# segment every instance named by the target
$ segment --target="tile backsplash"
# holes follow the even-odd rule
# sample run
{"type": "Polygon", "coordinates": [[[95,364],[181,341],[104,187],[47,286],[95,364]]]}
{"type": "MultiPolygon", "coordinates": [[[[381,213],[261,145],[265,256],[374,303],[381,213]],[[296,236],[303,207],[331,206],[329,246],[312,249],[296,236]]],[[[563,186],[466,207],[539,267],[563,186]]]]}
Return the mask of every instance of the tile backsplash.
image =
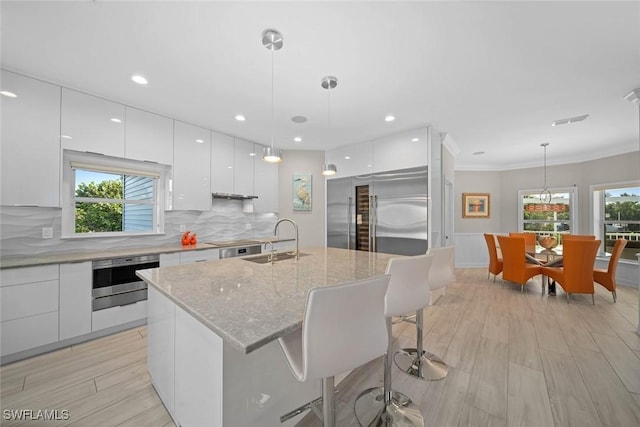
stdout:
{"type": "Polygon", "coordinates": [[[125,237],[126,236],[61,239],[61,208],[0,206],[0,255],[4,257],[113,249],[145,247],[179,244],[181,235],[180,225],[185,225],[187,230],[197,234],[198,242],[222,241],[240,239],[247,239],[270,236],[278,219],[277,213],[244,213],[242,201],[222,199],[213,203],[211,211],[165,211],[165,233],[161,235],[125,237]],[[42,228],[53,228],[53,239],[42,239],[42,228]]]}

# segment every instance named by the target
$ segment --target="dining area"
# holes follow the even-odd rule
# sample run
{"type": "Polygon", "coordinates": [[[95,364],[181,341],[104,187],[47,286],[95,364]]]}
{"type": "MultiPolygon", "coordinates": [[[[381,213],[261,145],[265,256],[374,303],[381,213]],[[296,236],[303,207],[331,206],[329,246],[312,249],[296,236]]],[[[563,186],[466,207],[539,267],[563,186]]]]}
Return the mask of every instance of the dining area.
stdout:
{"type": "Polygon", "coordinates": [[[501,283],[508,282],[520,285],[521,293],[530,281],[539,276],[541,295],[556,296],[559,288],[564,292],[568,304],[572,294],[582,294],[591,295],[592,304],[595,305],[595,294],[596,284],[611,292],[612,300],[615,304],[617,298],[616,271],[620,258],[627,243],[626,239],[615,239],[610,255],[607,269],[595,268],[596,259],[602,243],[595,235],[563,234],[558,238],[547,235],[538,235],[532,232],[511,232],[505,235],[484,234],[489,256],[488,277],[493,274],[494,282],[497,276],[501,274],[501,283]]]}

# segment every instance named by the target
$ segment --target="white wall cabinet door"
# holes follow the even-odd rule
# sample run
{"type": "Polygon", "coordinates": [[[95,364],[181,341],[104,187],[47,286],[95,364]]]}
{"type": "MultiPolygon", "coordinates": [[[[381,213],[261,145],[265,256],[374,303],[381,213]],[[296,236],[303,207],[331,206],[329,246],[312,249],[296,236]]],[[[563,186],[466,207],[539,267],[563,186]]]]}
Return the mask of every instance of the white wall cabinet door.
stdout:
{"type": "Polygon", "coordinates": [[[244,195],[254,195],[254,159],[255,155],[253,143],[239,138],[235,138],[234,145],[234,165],[233,169],[234,183],[234,193],[244,195]]]}
{"type": "Polygon", "coordinates": [[[373,168],[374,172],[378,172],[402,169],[427,165],[428,159],[428,128],[421,128],[413,130],[406,131],[373,141],[373,168]]]}
{"type": "Polygon", "coordinates": [[[213,193],[234,193],[234,137],[213,131],[211,131],[211,188],[213,193]]]}
{"type": "Polygon", "coordinates": [[[156,162],[162,164],[169,165],[173,165],[173,120],[162,116],[127,106],[125,111],[126,115],[125,146],[125,157],[129,159],[156,162]]]}
{"type": "Polygon", "coordinates": [[[90,333],[91,332],[92,310],[92,262],[87,262],[60,264],[59,327],[59,339],[62,340],[90,333]]]}
{"type": "Polygon", "coordinates": [[[369,141],[367,142],[354,144],[332,150],[326,153],[326,161],[336,165],[337,169],[337,174],[332,177],[336,178],[368,174],[373,173],[373,143],[369,141]]]}
{"type": "Polygon", "coordinates": [[[264,146],[255,143],[254,148],[254,153],[256,153],[256,158],[254,162],[254,195],[258,196],[258,199],[253,199],[254,209],[255,212],[278,212],[278,163],[270,163],[262,160],[259,155],[262,153],[264,146]]]}
{"type": "Polygon", "coordinates": [[[62,121],[61,140],[62,148],[99,153],[119,157],[124,157],[124,146],[125,112],[124,105],[72,90],[63,87],[62,92],[62,121]]]}
{"type": "Polygon", "coordinates": [[[0,204],[5,205],[31,205],[60,207],[59,181],[60,173],[60,87],[13,73],[2,70],[2,90],[14,93],[16,98],[0,96],[1,110],[1,178],[0,204]]]}
{"type": "Polygon", "coordinates": [[[211,193],[210,162],[211,156],[210,131],[202,128],[175,120],[174,129],[174,154],[173,177],[173,210],[188,210],[205,211],[211,209],[211,193]]]}

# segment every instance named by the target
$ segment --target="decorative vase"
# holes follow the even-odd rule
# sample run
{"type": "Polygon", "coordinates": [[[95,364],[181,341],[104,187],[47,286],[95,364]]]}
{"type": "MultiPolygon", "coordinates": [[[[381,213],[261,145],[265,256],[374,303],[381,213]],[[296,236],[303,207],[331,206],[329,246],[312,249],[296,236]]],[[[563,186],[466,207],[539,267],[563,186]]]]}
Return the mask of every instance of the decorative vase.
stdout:
{"type": "Polygon", "coordinates": [[[555,248],[558,244],[558,242],[556,238],[549,236],[544,236],[539,239],[539,244],[544,248],[548,250],[551,249],[555,248]]]}

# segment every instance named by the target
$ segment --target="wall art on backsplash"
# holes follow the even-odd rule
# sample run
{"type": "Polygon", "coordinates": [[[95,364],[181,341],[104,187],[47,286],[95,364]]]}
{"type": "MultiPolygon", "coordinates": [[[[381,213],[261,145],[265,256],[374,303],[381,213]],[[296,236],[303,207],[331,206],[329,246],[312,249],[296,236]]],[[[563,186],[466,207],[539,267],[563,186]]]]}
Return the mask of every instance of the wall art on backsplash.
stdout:
{"type": "Polygon", "coordinates": [[[463,193],[462,198],[462,218],[489,218],[490,214],[490,193],[463,193]]]}
{"type": "Polygon", "coordinates": [[[293,211],[311,211],[312,205],[312,174],[293,174],[293,211]]]}

